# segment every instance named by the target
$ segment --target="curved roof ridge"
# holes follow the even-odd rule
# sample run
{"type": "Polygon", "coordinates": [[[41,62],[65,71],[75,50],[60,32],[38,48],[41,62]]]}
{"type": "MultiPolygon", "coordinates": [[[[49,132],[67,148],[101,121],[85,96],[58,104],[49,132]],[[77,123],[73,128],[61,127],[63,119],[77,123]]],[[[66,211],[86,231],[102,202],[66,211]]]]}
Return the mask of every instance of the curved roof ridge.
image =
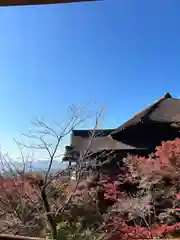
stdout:
{"type": "Polygon", "coordinates": [[[172,98],[172,96],[168,91],[167,93],[158,99],[153,102],[154,103],[148,104],[148,106],[146,108],[136,113],[132,118],[141,113],[144,111],[145,111],[152,107],[156,104],[163,100],[167,99],[168,98],[172,98]]]}
{"type": "Polygon", "coordinates": [[[148,117],[148,116],[154,109],[158,107],[159,104],[163,101],[167,99],[172,98],[172,95],[168,92],[163,96],[161,97],[152,104],[147,108],[145,109],[147,110],[146,114],[142,117],[143,119],[147,117],[148,117]]]}
{"type": "Polygon", "coordinates": [[[149,114],[153,113],[151,112],[153,111],[158,107],[161,102],[167,99],[173,98],[171,94],[168,91],[166,94],[161,97],[153,103],[151,104],[147,107],[141,111],[137,113],[127,121],[119,127],[114,131],[110,134],[113,135],[117,133],[122,129],[128,127],[132,125],[134,125],[146,118],[148,118],[149,114]]]}

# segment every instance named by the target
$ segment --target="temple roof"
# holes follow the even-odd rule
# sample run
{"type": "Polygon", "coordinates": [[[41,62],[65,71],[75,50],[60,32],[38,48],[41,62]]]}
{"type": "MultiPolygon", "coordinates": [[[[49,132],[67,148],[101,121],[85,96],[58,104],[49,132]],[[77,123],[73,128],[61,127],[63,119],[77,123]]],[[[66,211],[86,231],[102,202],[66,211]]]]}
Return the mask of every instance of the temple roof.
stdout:
{"type": "Polygon", "coordinates": [[[180,99],[174,98],[168,93],[166,93],[166,94],[154,103],[149,106],[145,109],[138,113],[133,117],[115,130],[111,134],[112,136],[117,134],[123,129],[125,129],[134,125],[135,125],[140,122],[150,121],[162,123],[176,123],[180,121],[180,99]]]}
{"type": "Polygon", "coordinates": [[[55,4],[68,3],[83,2],[87,2],[96,1],[94,0],[1,0],[0,2],[0,6],[19,6],[32,5],[36,5],[51,4],[55,4]]]}
{"type": "Polygon", "coordinates": [[[73,136],[78,136],[87,138],[88,137],[93,133],[96,137],[99,136],[107,136],[112,133],[115,129],[86,129],[84,130],[73,130],[72,133],[73,136]]]}
{"type": "Polygon", "coordinates": [[[93,140],[89,150],[94,153],[105,150],[110,150],[114,151],[121,150],[136,150],[134,149],[144,150],[148,148],[138,148],[129,144],[125,143],[121,141],[117,141],[111,138],[111,137],[105,136],[107,137],[97,138],[96,138],[93,140]]]}
{"type": "Polygon", "coordinates": [[[142,111],[138,113],[132,118],[116,129],[98,129],[74,130],[72,131],[71,146],[68,147],[67,152],[76,150],[78,152],[84,149],[88,146],[90,152],[95,153],[103,151],[115,150],[113,151],[121,150],[128,151],[153,149],[154,145],[154,142],[151,143],[149,140],[145,143],[138,140],[134,142],[134,140],[131,141],[128,136],[127,139],[124,137],[115,140],[115,136],[119,134],[122,129],[126,129],[139,123],[147,122],[168,123],[176,123],[180,121],[180,99],[174,98],[167,92],[165,95],[142,111]],[[89,146],[89,141],[88,139],[92,134],[94,130],[94,136],[93,140],[89,146]]]}

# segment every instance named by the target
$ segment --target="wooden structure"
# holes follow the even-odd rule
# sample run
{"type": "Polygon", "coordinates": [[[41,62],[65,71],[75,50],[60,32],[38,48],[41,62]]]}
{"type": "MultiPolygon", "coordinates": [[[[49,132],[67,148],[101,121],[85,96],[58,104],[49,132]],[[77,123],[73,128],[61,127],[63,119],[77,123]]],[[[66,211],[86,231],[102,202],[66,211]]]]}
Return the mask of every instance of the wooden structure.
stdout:
{"type": "Polygon", "coordinates": [[[46,240],[43,238],[38,238],[23,236],[16,235],[4,234],[0,234],[0,240],[46,240]]]}
{"type": "Polygon", "coordinates": [[[122,141],[128,143],[136,148],[146,148],[147,152],[151,152],[158,145],[163,141],[172,140],[179,136],[179,130],[172,125],[179,122],[180,122],[180,99],[174,98],[168,93],[153,104],[139,113],[119,127],[115,131],[111,133],[112,138],[118,141],[122,141]]]}
{"type": "MultiPolygon", "coordinates": [[[[163,97],[136,115],[132,118],[116,129],[94,130],[94,137],[90,145],[89,150],[93,155],[101,153],[103,151],[112,151],[117,153],[119,159],[120,159],[129,153],[134,154],[145,156],[149,154],[154,151],[156,146],[161,144],[162,141],[172,140],[180,136],[179,129],[173,126],[174,123],[180,123],[180,99],[174,98],[167,92],[163,97]]],[[[73,130],[71,138],[71,145],[66,147],[66,153],[63,161],[69,161],[69,167],[73,163],[75,164],[80,152],[84,151],[87,147],[89,143],[90,136],[93,130],[73,130]]]]}
{"type": "Polygon", "coordinates": [[[21,6],[32,5],[36,5],[53,4],[70,3],[83,2],[88,2],[97,1],[95,0],[1,0],[0,2],[0,6],[21,6]]]}
{"type": "MultiPolygon", "coordinates": [[[[41,238],[26,237],[23,236],[13,235],[4,234],[0,234],[0,240],[47,240],[49,239],[41,238]]],[[[173,238],[173,240],[180,240],[180,238],[173,238]]],[[[172,238],[170,239],[167,238],[166,240],[172,240],[172,238]]]]}

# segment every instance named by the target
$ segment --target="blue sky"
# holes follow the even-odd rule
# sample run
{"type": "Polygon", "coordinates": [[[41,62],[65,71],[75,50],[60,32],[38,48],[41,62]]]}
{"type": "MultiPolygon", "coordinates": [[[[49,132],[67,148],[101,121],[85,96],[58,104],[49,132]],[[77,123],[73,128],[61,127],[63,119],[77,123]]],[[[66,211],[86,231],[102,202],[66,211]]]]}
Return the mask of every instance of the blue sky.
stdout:
{"type": "Polygon", "coordinates": [[[94,3],[63,4],[54,5],[0,8],[0,136],[1,146],[12,155],[16,151],[12,144],[12,138],[20,139],[20,133],[29,129],[29,121],[36,116],[42,116],[46,119],[59,121],[66,113],[66,108],[72,104],[85,104],[92,100],[96,106],[106,105],[105,117],[102,123],[102,127],[116,127],[135,113],[154,101],[169,90],[175,97],[180,97],[180,30],[179,26],[180,20],[180,0],[105,0],[94,3]]]}

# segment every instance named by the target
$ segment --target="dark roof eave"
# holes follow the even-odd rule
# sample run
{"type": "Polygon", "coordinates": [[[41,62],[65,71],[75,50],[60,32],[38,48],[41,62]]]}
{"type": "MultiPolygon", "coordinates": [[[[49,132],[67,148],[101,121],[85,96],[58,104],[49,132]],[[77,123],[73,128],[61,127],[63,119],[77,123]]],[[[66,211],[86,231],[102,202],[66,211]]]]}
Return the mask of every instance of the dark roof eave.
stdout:
{"type": "MultiPolygon", "coordinates": [[[[180,121],[176,120],[170,121],[162,121],[164,120],[160,121],[148,119],[150,120],[147,121],[155,123],[159,124],[157,123],[162,124],[162,123],[165,124],[176,124],[180,123],[180,121]]],[[[109,136],[114,136],[119,133],[125,129],[129,127],[129,126],[125,127],[121,127],[119,130],[119,128],[111,133],[109,136]]],[[[132,127],[136,125],[138,124],[136,122],[135,124],[131,124],[131,128],[132,127]]],[[[143,124],[143,120],[142,120],[139,122],[138,123],[142,122],[143,124]]]]}
{"type": "Polygon", "coordinates": [[[87,137],[91,135],[93,132],[96,137],[99,136],[107,136],[111,134],[115,129],[76,129],[72,130],[72,135],[74,136],[87,137]]]}
{"type": "MultiPolygon", "coordinates": [[[[134,126],[141,122],[147,121],[145,120],[151,121],[148,117],[159,105],[163,100],[170,98],[172,98],[171,94],[170,93],[166,93],[165,95],[158,100],[153,104],[143,110],[137,114],[129,120],[123,124],[110,134],[112,136],[114,136],[121,132],[123,130],[131,126],[134,126]]],[[[168,123],[175,123],[179,122],[175,120],[173,121],[168,121],[168,123]]],[[[157,122],[159,121],[154,121],[153,119],[153,122],[157,122]]],[[[163,122],[165,123],[167,122],[165,121],[163,122]]],[[[163,121],[161,121],[162,124],[163,121]]]]}
{"type": "Polygon", "coordinates": [[[0,3],[0,7],[3,6],[20,6],[33,5],[37,5],[54,4],[59,4],[68,3],[85,2],[90,2],[94,1],[94,2],[98,0],[1,0],[0,3]]]}

